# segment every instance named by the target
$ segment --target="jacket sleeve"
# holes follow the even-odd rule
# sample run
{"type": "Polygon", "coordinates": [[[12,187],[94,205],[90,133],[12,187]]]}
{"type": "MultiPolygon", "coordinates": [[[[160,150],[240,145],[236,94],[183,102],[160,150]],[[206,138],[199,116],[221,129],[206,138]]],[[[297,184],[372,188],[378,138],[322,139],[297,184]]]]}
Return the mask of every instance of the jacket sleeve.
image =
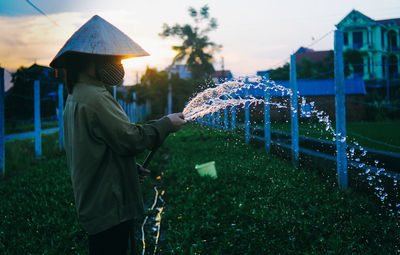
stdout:
{"type": "Polygon", "coordinates": [[[112,150],[121,155],[132,156],[142,152],[147,149],[152,149],[161,145],[164,140],[172,130],[172,123],[168,117],[164,117],[150,124],[138,125],[131,123],[123,110],[111,95],[107,92],[104,92],[96,101],[94,109],[92,109],[93,113],[91,127],[92,125],[93,134],[98,141],[107,144],[112,150]]]}

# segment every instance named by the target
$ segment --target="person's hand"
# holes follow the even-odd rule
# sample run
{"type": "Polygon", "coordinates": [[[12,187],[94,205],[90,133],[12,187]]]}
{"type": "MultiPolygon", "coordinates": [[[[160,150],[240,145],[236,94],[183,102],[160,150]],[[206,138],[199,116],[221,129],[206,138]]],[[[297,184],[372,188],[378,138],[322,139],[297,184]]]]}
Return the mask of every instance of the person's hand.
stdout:
{"type": "Polygon", "coordinates": [[[186,122],[186,119],[185,121],[183,113],[172,113],[174,114],[169,114],[167,117],[171,120],[173,127],[172,133],[173,132],[175,132],[179,130],[186,122]]]}
{"type": "Polygon", "coordinates": [[[137,170],[138,168],[139,180],[139,181],[141,185],[144,181],[144,179],[152,172],[149,170],[144,168],[143,166],[139,165],[138,166],[137,170]]]}

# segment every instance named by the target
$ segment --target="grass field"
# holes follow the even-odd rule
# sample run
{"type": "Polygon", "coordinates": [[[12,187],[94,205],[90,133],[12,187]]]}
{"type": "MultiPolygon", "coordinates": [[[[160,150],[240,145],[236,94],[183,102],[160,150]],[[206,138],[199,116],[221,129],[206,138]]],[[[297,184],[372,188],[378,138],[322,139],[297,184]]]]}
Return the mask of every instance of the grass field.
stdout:
{"type": "MultiPolygon", "coordinates": [[[[30,131],[34,131],[34,123],[30,123],[13,125],[8,123],[5,126],[5,135],[10,134],[26,132],[30,131]]],[[[54,127],[58,127],[58,122],[56,121],[52,121],[50,122],[42,122],[41,125],[41,129],[45,129],[54,127]]]]}
{"type": "MultiPolygon", "coordinates": [[[[164,196],[165,206],[161,224],[165,232],[161,244],[162,254],[398,254],[400,250],[400,234],[399,219],[394,216],[387,215],[379,203],[350,190],[340,191],[331,180],[323,180],[317,174],[306,169],[294,169],[288,163],[243,143],[242,138],[233,133],[213,131],[192,126],[188,126],[176,135],[171,135],[157,153],[150,166],[154,178],[162,172],[161,184],[166,192],[164,196]],[[219,178],[199,177],[194,168],[194,164],[215,160],[219,178]]],[[[57,134],[44,136],[44,159],[38,160],[33,158],[34,153],[33,142],[25,140],[7,143],[6,159],[7,175],[0,183],[0,254],[87,254],[87,238],[77,219],[65,156],[58,152],[57,134]]],[[[150,180],[143,187],[147,198],[153,196],[150,180]]]]}
{"type": "Polygon", "coordinates": [[[198,128],[186,129],[173,138],[168,140],[166,146],[171,152],[171,157],[165,177],[166,201],[164,224],[167,230],[163,247],[168,253],[183,254],[343,254],[395,254],[399,253],[400,237],[399,220],[393,217],[381,216],[381,206],[364,196],[348,191],[339,191],[333,183],[322,180],[314,173],[304,169],[294,169],[287,163],[243,143],[242,139],[233,134],[198,128]],[[194,168],[194,164],[215,160],[219,179],[199,177],[194,168]]]}

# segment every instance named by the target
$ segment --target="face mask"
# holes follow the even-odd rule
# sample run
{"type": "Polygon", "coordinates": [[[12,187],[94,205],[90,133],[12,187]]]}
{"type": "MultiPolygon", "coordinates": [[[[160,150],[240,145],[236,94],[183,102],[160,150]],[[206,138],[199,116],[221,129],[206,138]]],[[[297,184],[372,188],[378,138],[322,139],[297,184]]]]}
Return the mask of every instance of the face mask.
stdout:
{"type": "Polygon", "coordinates": [[[108,62],[100,65],[96,67],[96,74],[98,79],[107,85],[111,86],[115,86],[121,84],[123,80],[124,74],[125,74],[123,66],[121,63],[112,63],[108,62]]]}

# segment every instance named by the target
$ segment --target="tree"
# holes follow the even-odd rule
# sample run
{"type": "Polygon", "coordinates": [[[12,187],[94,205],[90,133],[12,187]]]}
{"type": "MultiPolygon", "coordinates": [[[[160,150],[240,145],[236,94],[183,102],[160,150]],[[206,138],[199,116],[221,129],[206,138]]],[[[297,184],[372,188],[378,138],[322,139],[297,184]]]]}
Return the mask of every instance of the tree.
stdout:
{"type": "Polygon", "coordinates": [[[286,63],[281,67],[279,67],[270,71],[270,79],[275,80],[287,80],[289,79],[290,65],[287,63],[286,63]]]}
{"type": "Polygon", "coordinates": [[[54,69],[35,64],[28,68],[21,67],[12,74],[12,80],[13,86],[7,93],[5,100],[5,105],[6,109],[5,113],[8,121],[16,121],[33,119],[34,103],[33,99],[34,91],[33,86],[34,80],[40,80],[41,116],[42,118],[50,117],[55,115],[56,103],[56,96],[58,83],[62,82],[63,76],[57,77],[54,69]]]}
{"type": "Polygon", "coordinates": [[[173,60],[173,64],[180,62],[186,59],[186,66],[191,71],[193,79],[203,79],[208,77],[215,70],[211,62],[213,53],[222,47],[209,40],[208,33],[216,29],[217,27],[217,21],[215,18],[211,18],[209,14],[209,7],[206,5],[197,10],[192,7],[189,8],[189,15],[193,18],[195,25],[186,24],[182,25],[176,24],[174,26],[170,26],[164,23],[162,31],[159,35],[164,38],[169,37],[177,37],[183,40],[182,45],[178,46],[173,46],[172,49],[177,52],[173,60]]]}
{"type": "Polygon", "coordinates": [[[368,55],[367,54],[358,50],[353,49],[349,49],[345,51],[343,55],[345,67],[344,68],[345,77],[347,77],[351,74],[354,73],[357,75],[359,75],[363,73],[364,65],[363,58],[368,55]]]}
{"type": "MultiPolygon", "coordinates": [[[[317,62],[314,62],[308,59],[303,59],[300,63],[296,65],[297,75],[297,79],[333,79],[334,75],[334,59],[333,51],[330,51],[328,55],[321,61],[317,62]]],[[[289,63],[285,63],[282,67],[277,68],[270,71],[270,78],[273,80],[289,80],[290,72],[290,67],[289,63]]]]}

